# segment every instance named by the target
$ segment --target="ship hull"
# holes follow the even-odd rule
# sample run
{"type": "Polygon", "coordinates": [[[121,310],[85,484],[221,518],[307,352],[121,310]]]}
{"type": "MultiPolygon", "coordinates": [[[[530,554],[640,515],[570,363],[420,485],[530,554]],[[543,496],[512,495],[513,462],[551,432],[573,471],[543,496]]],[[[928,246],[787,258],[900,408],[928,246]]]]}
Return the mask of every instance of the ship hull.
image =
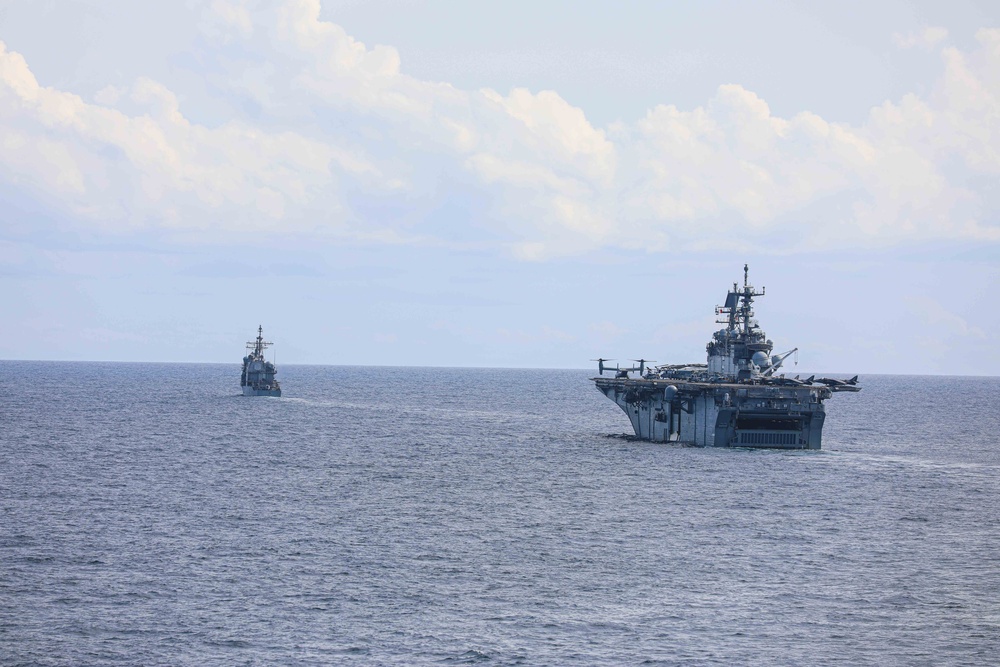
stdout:
{"type": "Polygon", "coordinates": [[[618,405],[628,417],[637,438],[657,442],[674,442],[698,446],[721,447],[801,449],[820,449],[825,412],[822,402],[831,393],[823,387],[799,386],[772,386],[744,384],[703,383],[661,379],[653,380],[594,378],[597,388],[618,405]]]}
{"type": "Polygon", "coordinates": [[[242,388],[244,396],[264,396],[279,397],[281,396],[281,392],[280,388],[264,389],[260,389],[249,386],[243,386],[242,388]]]}

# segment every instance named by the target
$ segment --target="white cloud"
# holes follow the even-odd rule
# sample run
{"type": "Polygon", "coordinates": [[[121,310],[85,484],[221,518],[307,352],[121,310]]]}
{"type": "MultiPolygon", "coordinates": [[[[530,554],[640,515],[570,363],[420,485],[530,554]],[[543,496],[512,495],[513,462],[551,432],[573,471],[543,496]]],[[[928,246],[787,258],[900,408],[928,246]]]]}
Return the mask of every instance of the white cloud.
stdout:
{"type": "MultiPolygon", "coordinates": [[[[0,179],[62,206],[77,223],[117,227],[158,225],[202,229],[217,227],[269,231],[323,227],[372,241],[435,236],[421,227],[422,212],[434,210],[455,191],[474,191],[485,206],[450,224],[486,230],[493,246],[533,261],[605,247],[688,250],[731,247],[782,252],[837,246],[879,246],[938,239],[1000,241],[995,200],[987,189],[1000,170],[1000,30],[979,31],[979,48],[969,53],[943,47],[944,73],[925,93],[879,103],[861,125],[838,124],[806,111],[785,118],[774,114],[765,100],[738,84],[725,84],[703,105],[688,111],[663,103],[636,121],[601,129],[554,91],[468,91],[406,75],[399,53],[388,45],[365,46],[339,25],[321,20],[319,0],[286,0],[264,3],[215,0],[199,11],[199,22],[218,72],[209,80],[218,95],[255,103],[259,111],[215,125],[200,124],[185,95],[148,78],[102,89],[89,103],[71,92],[39,85],[23,57],[0,47],[0,179]],[[403,221],[355,212],[401,201],[408,213],[403,221]]],[[[941,46],[948,36],[942,28],[931,28],[895,39],[899,46],[941,46]]]]}
{"type": "Polygon", "coordinates": [[[227,0],[212,0],[209,6],[203,10],[201,18],[201,28],[203,32],[216,39],[229,42],[234,32],[243,39],[249,37],[253,31],[252,19],[246,7],[238,3],[227,0]]]}
{"type": "Polygon", "coordinates": [[[484,97],[499,105],[512,117],[523,123],[538,151],[551,155],[555,153],[562,162],[573,163],[598,182],[609,183],[614,176],[614,147],[605,137],[604,132],[592,127],[581,110],[570,105],[553,91],[543,91],[535,95],[525,89],[517,88],[504,98],[493,90],[483,90],[484,97]]]}
{"type": "Polygon", "coordinates": [[[569,195],[581,195],[586,193],[587,187],[584,183],[569,177],[561,177],[545,166],[533,162],[512,160],[507,160],[502,157],[487,153],[478,153],[469,157],[465,163],[466,168],[478,175],[484,183],[490,184],[500,182],[523,189],[541,192],[556,192],[569,195]]]}
{"type": "Polygon", "coordinates": [[[928,27],[918,32],[904,35],[895,32],[892,37],[893,42],[898,48],[905,49],[917,47],[925,49],[932,49],[947,39],[948,35],[947,29],[940,27],[928,27]]]}
{"type": "Polygon", "coordinates": [[[325,141],[315,141],[290,131],[270,132],[237,120],[212,128],[191,123],[182,113],[175,95],[158,82],[141,78],[127,91],[105,88],[97,96],[102,103],[90,104],[74,94],[40,86],[20,54],[9,52],[0,41],[0,146],[0,174],[42,194],[55,194],[71,212],[84,218],[120,224],[162,224],[185,227],[269,228],[274,222],[283,222],[300,201],[327,196],[340,173],[378,176],[379,171],[362,156],[325,141]],[[140,111],[131,116],[108,105],[127,97],[140,111]]]}

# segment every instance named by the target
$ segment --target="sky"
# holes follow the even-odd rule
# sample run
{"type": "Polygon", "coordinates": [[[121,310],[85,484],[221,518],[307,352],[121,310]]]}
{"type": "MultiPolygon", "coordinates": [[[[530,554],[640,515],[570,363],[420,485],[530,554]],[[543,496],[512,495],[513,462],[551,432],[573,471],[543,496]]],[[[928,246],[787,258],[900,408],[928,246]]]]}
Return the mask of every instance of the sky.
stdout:
{"type": "Polygon", "coordinates": [[[0,359],[202,362],[238,362],[261,324],[279,363],[585,368],[597,357],[703,363],[718,306],[748,263],[751,284],[766,288],[755,315],[779,351],[799,347],[798,372],[1000,375],[999,314],[991,299],[1000,286],[1000,4],[990,2],[562,2],[509,2],[273,0],[261,1],[0,0],[0,359]]]}

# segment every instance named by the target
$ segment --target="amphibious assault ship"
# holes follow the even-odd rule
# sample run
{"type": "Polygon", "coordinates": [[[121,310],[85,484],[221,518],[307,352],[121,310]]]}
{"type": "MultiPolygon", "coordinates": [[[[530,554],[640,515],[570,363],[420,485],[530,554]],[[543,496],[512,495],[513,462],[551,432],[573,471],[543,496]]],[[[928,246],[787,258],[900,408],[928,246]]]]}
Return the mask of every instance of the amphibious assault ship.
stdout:
{"type": "Polygon", "coordinates": [[[724,305],[716,308],[717,322],[727,326],[715,332],[707,346],[707,364],[667,365],[647,367],[647,361],[640,358],[638,368],[605,367],[606,359],[598,359],[600,375],[607,369],[615,372],[615,378],[593,377],[598,389],[619,406],[629,418],[637,438],[645,440],[683,443],[701,446],[804,449],[819,449],[825,417],[824,401],[836,392],[860,392],[857,375],[848,380],[810,377],[802,380],[775,374],[786,358],[797,352],[797,348],[772,356],[773,345],[753,318],[752,300],[765,294],[764,288],[758,293],[748,281],[748,267],[744,265],[744,286],[733,283],[724,305]]]}
{"type": "Polygon", "coordinates": [[[259,326],[257,340],[246,342],[248,354],[243,358],[241,385],[243,394],[247,396],[281,396],[280,384],[274,377],[277,371],[274,364],[265,360],[264,355],[265,349],[274,343],[264,341],[262,335],[262,326],[259,326]]]}

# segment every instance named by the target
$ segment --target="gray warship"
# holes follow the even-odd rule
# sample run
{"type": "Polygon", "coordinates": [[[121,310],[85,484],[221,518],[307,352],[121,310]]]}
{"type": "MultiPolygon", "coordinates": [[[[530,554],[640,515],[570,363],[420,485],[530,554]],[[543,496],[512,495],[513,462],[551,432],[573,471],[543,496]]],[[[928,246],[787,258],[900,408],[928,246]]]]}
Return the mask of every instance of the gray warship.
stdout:
{"type": "Polygon", "coordinates": [[[263,341],[262,326],[259,326],[257,340],[246,342],[248,354],[243,358],[241,385],[243,394],[247,396],[281,396],[280,384],[274,377],[277,372],[275,365],[264,358],[264,351],[274,343],[263,341]]]}
{"type": "Polygon", "coordinates": [[[648,367],[645,359],[638,359],[639,367],[623,368],[605,366],[606,359],[597,359],[601,376],[605,370],[615,371],[615,377],[594,377],[596,387],[623,410],[630,420],[636,437],[645,440],[717,447],[820,449],[825,413],[824,401],[836,392],[860,392],[857,375],[848,380],[810,377],[805,379],[789,378],[775,373],[798,348],[772,356],[773,345],[753,318],[752,300],[765,294],[764,288],[758,293],[748,281],[748,268],[745,264],[743,287],[734,282],[723,306],[716,307],[717,323],[727,326],[715,332],[707,346],[707,364],[667,365],[648,367]]]}

